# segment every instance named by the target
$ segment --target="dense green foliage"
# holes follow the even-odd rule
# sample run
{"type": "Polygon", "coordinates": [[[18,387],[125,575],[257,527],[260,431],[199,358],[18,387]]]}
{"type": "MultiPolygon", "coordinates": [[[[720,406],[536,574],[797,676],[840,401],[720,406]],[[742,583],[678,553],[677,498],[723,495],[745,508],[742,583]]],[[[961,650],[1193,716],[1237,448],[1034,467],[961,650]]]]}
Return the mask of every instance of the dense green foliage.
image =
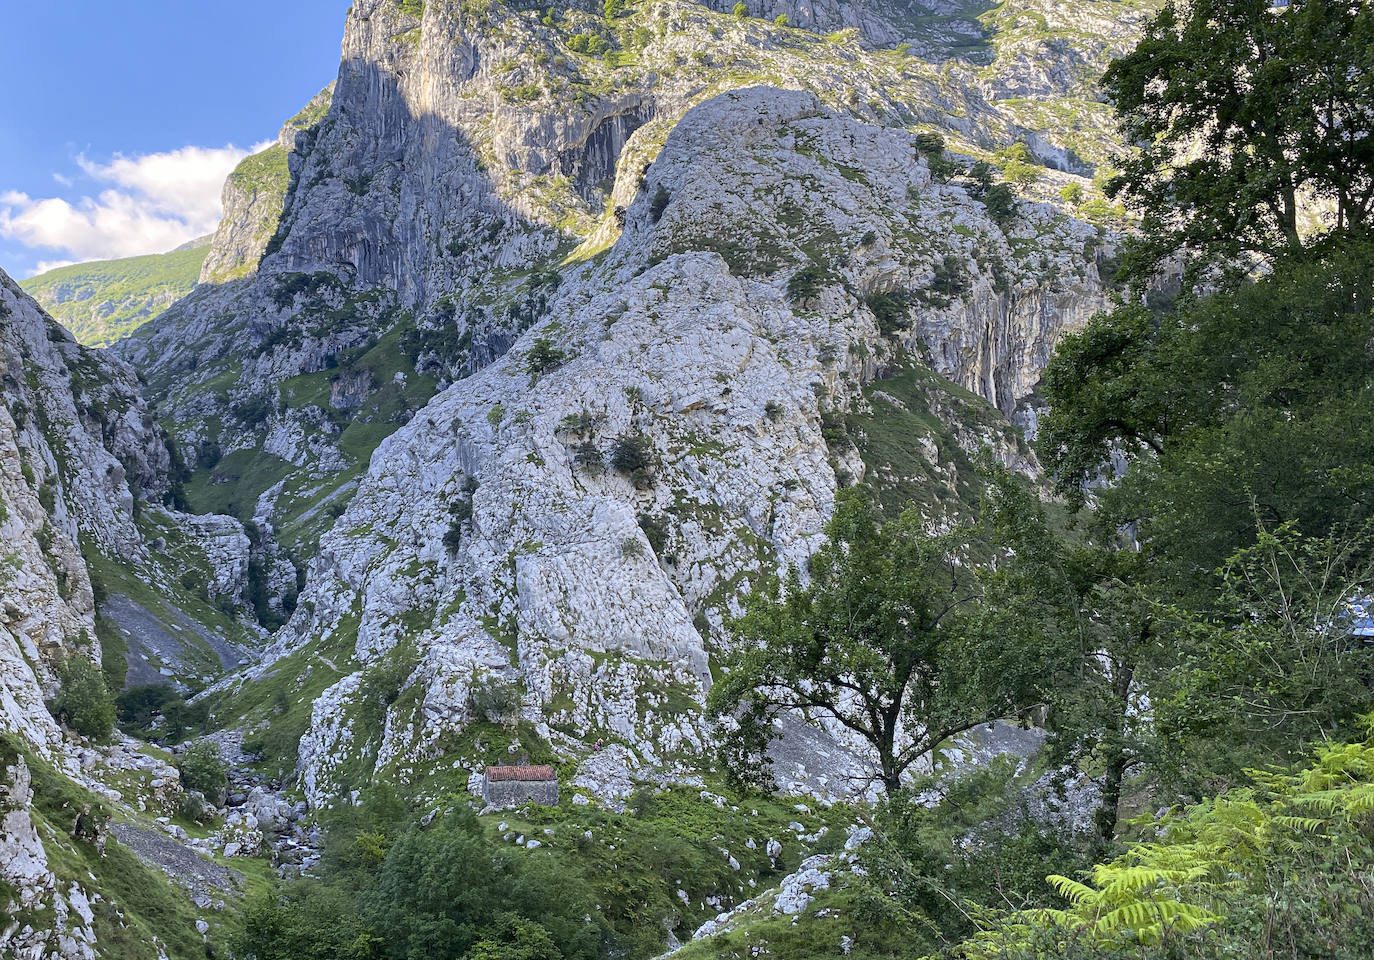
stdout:
{"type": "MultiPolygon", "coordinates": [[[[251,899],[238,955],[252,959],[366,958],[535,957],[654,957],[662,953],[669,927],[682,939],[712,914],[703,901],[717,895],[748,897],[745,875],[767,883],[794,869],[803,853],[794,843],[776,862],[746,839],[782,835],[790,821],[803,819],[815,830],[818,820],[772,798],[754,795],[728,805],[707,802],[697,789],[641,790],[631,797],[624,814],[589,806],[527,807],[501,814],[511,822],[504,837],[493,832],[498,817],[477,817],[470,810],[471,797],[451,794],[417,808],[384,788],[372,788],[361,806],[321,813],[327,826],[320,880],[292,880],[251,899]],[[510,843],[514,831],[539,837],[542,847],[525,849],[510,843]],[[733,866],[721,852],[727,846],[739,859],[733,866]]],[[[830,851],[841,841],[848,812],[838,808],[825,815],[822,845],[830,851]]]]}
{"type": "Polygon", "coordinates": [[[1374,741],[1320,745],[1309,764],[1293,773],[1254,773],[1254,785],[1141,823],[1146,837],[1130,844],[1121,856],[1091,868],[1084,882],[1060,875],[1048,878],[1066,905],[1014,914],[997,922],[957,952],[963,957],[1005,960],[1106,957],[1125,952],[1149,960],[1244,957],[1355,960],[1374,949],[1374,741]]]}
{"type": "Polygon", "coordinates": [[[1296,0],[1277,9],[1269,0],[1194,0],[1189,4],[1168,3],[1147,27],[1135,51],[1113,63],[1102,80],[1117,109],[1124,141],[1141,147],[1122,158],[1122,172],[1108,187],[1141,212],[1146,267],[1185,247],[1221,262],[1248,252],[1270,257],[1299,253],[1322,233],[1305,225],[1303,208],[1314,200],[1331,205],[1323,226],[1339,233],[1365,226],[1374,207],[1374,10],[1362,0],[1296,0]]]}
{"type": "Polygon", "coordinates": [[[1308,535],[1323,535],[1332,527],[1353,527],[1370,518],[1374,492],[1374,434],[1358,426],[1372,421],[1374,400],[1369,388],[1369,345],[1374,334],[1374,246],[1351,243],[1322,258],[1303,256],[1281,263],[1272,274],[1156,316],[1145,307],[1127,306],[1093,320],[1083,332],[1064,338],[1045,376],[1045,391],[1051,406],[1038,444],[1060,487],[1071,493],[1094,476],[1115,448],[1125,454],[1131,466],[1122,482],[1102,495],[1099,514],[1107,524],[1136,523],[1147,549],[1173,566],[1178,580],[1204,583],[1234,549],[1252,543],[1257,520],[1269,527],[1291,521],[1308,535]]]}
{"type": "Polygon", "coordinates": [[[75,654],[63,660],[57,667],[59,689],[53,704],[53,714],[79,735],[99,740],[107,739],[111,732],[115,719],[115,710],[101,670],[83,654],[75,654]]]}
{"type": "Polygon", "coordinates": [[[213,804],[223,804],[227,790],[227,770],[220,756],[218,747],[213,741],[201,741],[188,748],[180,757],[177,764],[185,789],[201,792],[213,804]]]}
{"type": "MultiPolygon", "coordinates": [[[[1147,232],[1128,268],[1137,277],[1184,245],[1213,265],[1258,252],[1270,265],[1256,277],[1223,270],[1204,296],[1191,286],[1122,304],[1062,340],[1045,376],[1038,451],[1074,514],[1066,518],[1008,473],[991,470],[981,511],[978,631],[1011,635],[1030,652],[1032,683],[1045,693],[1044,727],[1053,735],[1041,761],[1095,781],[1095,830],[1072,837],[1017,812],[1018,797],[1045,790],[1043,782],[984,771],[938,787],[915,783],[893,790],[874,816],[875,839],[865,856],[873,914],[908,927],[916,949],[967,958],[1363,957],[1372,949],[1374,749],[1368,744],[1334,745],[1369,707],[1374,649],[1349,633],[1353,608],[1374,594],[1374,416],[1374,248],[1366,226],[1374,189],[1369,7],[1313,0],[1277,10],[1258,1],[1165,7],[1135,52],[1107,73],[1129,140],[1142,145],[1112,187],[1143,214],[1147,232]],[[1256,771],[1291,769],[1317,742],[1315,761],[1295,774],[1256,771]],[[1131,810],[1171,810],[1120,827],[1131,810]],[[1302,195],[1329,205],[1303,217],[1302,195]]],[[[810,612],[796,606],[750,638],[766,647],[809,630],[810,612]]],[[[983,162],[969,176],[996,216],[1012,195],[983,162]]],[[[822,687],[831,676],[801,655],[755,674],[755,682],[791,671],[822,687]]],[[[1021,151],[997,157],[1008,181],[1030,180],[1021,151]]],[[[842,677],[880,687],[851,668],[842,677]]]]}
{"type": "Polygon", "coordinates": [[[1031,813],[1013,759],[1005,758],[945,785],[927,778],[891,797],[877,812],[873,822],[876,838],[862,851],[870,912],[905,927],[925,950],[957,943],[977,932],[983,904],[1018,909],[1053,906],[1060,901],[1045,883],[1046,873],[1072,873],[1087,866],[1089,845],[1068,831],[1038,821],[1031,813]]]}

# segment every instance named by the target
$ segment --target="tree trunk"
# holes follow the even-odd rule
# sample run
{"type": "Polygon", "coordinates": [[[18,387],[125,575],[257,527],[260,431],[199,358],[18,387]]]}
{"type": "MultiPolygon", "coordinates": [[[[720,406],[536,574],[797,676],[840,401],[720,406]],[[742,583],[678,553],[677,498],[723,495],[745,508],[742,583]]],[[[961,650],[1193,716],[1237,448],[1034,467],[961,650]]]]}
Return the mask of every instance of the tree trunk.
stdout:
{"type": "MultiPolygon", "coordinates": [[[[1094,817],[1100,843],[1105,847],[1113,841],[1119,817],[1119,806],[1124,775],[1130,759],[1125,740],[1129,698],[1135,667],[1135,659],[1132,653],[1117,664],[1112,686],[1120,711],[1116,718],[1115,738],[1111,748],[1103,780],[1099,807],[1094,817]]],[[[1141,630],[1141,640],[1148,636],[1148,625],[1141,630]]]]}
{"type": "Polygon", "coordinates": [[[892,741],[887,742],[878,744],[878,748],[880,767],[880,776],[883,783],[885,793],[891,798],[901,787],[901,771],[897,768],[894,745],[892,741]]]}

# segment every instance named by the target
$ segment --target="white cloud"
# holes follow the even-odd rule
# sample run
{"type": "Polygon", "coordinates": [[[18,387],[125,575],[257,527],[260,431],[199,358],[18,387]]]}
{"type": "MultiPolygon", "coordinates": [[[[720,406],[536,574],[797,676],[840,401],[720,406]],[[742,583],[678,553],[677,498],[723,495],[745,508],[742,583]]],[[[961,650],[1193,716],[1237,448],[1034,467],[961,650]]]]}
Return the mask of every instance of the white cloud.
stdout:
{"type": "Polygon", "coordinates": [[[34,275],[40,274],[63,267],[72,265],[77,261],[65,260],[54,260],[50,261],[39,261],[36,265],[34,271],[34,275]]]}
{"type": "Polygon", "coordinates": [[[59,253],[59,259],[75,262],[164,252],[213,231],[221,216],[220,194],[225,178],[249,152],[228,145],[222,148],[187,147],[173,151],[133,157],[118,155],[103,165],[81,157],[77,161],[83,172],[98,183],[111,185],[94,196],[84,196],[72,202],[60,197],[36,198],[14,191],[0,193],[0,235],[32,248],[59,253]]]}

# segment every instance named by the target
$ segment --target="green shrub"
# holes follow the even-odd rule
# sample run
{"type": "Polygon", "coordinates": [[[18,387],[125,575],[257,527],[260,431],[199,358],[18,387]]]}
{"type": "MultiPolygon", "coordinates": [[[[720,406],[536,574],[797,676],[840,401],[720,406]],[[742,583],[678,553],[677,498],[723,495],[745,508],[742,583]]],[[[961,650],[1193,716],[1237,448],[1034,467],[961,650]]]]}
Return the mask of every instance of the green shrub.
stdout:
{"type": "Polygon", "coordinates": [[[583,470],[599,472],[605,469],[601,452],[594,442],[589,439],[579,443],[576,447],[572,458],[575,466],[583,470]]]}
{"type": "MultiPolygon", "coordinates": [[[[1169,811],[1142,823],[1147,841],[1131,843],[1124,855],[1081,872],[1082,882],[1064,874],[1049,876],[1042,897],[1053,891],[1064,908],[1023,910],[998,919],[957,950],[960,957],[1032,960],[1132,957],[1147,960],[1227,960],[1246,956],[1265,960],[1360,960],[1374,951],[1374,891],[1369,882],[1374,855],[1369,816],[1374,807],[1374,741],[1319,745],[1310,766],[1291,774],[1253,772],[1257,786],[1238,789],[1180,810],[1169,811]]],[[[1367,730],[1374,726],[1374,717],[1361,718],[1367,730]]]]}
{"type": "Polygon", "coordinates": [[[658,223],[671,200],[671,196],[667,190],[660,184],[652,198],[650,204],[650,214],[652,222],[658,223]]]}
{"type": "Polygon", "coordinates": [[[647,513],[640,513],[637,517],[638,524],[656,555],[662,555],[667,542],[668,532],[667,526],[662,519],[647,513]]]}
{"type": "Polygon", "coordinates": [[[522,699],[521,691],[518,684],[507,680],[498,674],[488,673],[479,678],[474,678],[469,687],[469,707],[475,717],[482,718],[494,723],[500,723],[518,717],[522,699]]]}
{"type": "Polygon", "coordinates": [[[189,791],[183,793],[178,800],[176,812],[178,817],[192,823],[200,822],[206,812],[206,804],[201,794],[197,791],[189,791]]]}
{"type": "Polygon", "coordinates": [[[612,452],[611,465],[618,472],[629,475],[651,468],[653,462],[651,445],[648,437],[640,433],[636,433],[619,438],[612,452]]]}
{"type": "Polygon", "coordinates": [[[450,554],[455,554],[461,544],[464,527],[471,518],[473,513],[472,496],[476,489],[476,481],[469,477],[465,484],[463,494],[453,501],[449,506],[450,521],[449,526],[443,538],[444,545],[450,554]]]}
{"type": "Polygon", "coordinates": [[[792,302],[796,303],[816,297],[820,292],[823,283],[825,279],[825,272],[819,267],[813,264],[804,267],[797,271],[789,280],[787,284],[787,295],[792,302]]]}
{"type": "Polygon", "coordinates": [[[271,399],[264,395],[253,395],[231,405],[231,411],[238,420],[246,427],[252,428],[264,424],[272,412],[275,405],[271,399]]]}
{"type": "Polygon", "coordinates": [[[531,348],[525,356],[527,370],[532,376],[560,366],[568,360],[568,354],[554,346],[550,337],[540,337],[535,340],[531,348]]]}
{"type": "Polygon", "coordinates": [[[884,336],[890,336],[907,327],[909,319],[909,308],[904,298],[885,293],[874,293],[865,298],[865,303],[874,315],[880,332],[884,336]]]}
{"type": "Polygon", "coordinates": [[[227,770],[220,756],[218,746],[212,741],[200,741],[187,749],[180,757],[177,764],[183,785],[188,790],[198,791],[217,806],[223,803],[227,794],[227,770]]]}
{"type": "Polygon", "coordinates": [[[162,709],[166,742],[177,743],[185,739],[188,733],[205,733],[208,721],[208,705],[203,701],[196,704],[189,704],[180,697],[167,703],[162,709]]]}
{"type": "Polygon", "coordinates": [[[923,293],[925,302],[940,307],[946,307],[956,298],[969,290],[971,286],[964,264],[959,258],[947,256],[934,264],[932,279],[923,293]]]}
{"type": "Polygon", "coordinates": [[[155,718],[162,715],[165,709],[171,704],[182,699],[175,689],[169,684],[162,683],[158,684],[134,686],[120,694],[115,701],[117,718],[121,724],[145,731],[155,718]]]}
{"type": "Polygon", "coordinates": [[[1004,757],[937,788],[928,781],[917,781],[890,798],[875,811],[878,840],[862,849],[861,858],[874,892],[908,916],[919,917],[946,941],[973,935],[978,929],[969,912],[948,910],[948,903],[1009,904],[1021,909],[1052,905],[1057,899],[1043,881],[1048,872],[1072,873],[1090,863],[1089,842],[1036,821],[1025,809],[1013,759],[1004,757]],[[942,795],[934,806],[929,802],[932,789],[942,795]]]}
{"type": "Polygon", "coordinates": [[[579,33],[569,38],[567,42],[568,47],[571,51],[592,56],[600,56],[606,53],[610,47],[604,38],[597,34],[591,33],[579,33]]]}
{"type": "Polygon", "coordinates": [[[59,691],[53,705],[53,713],[58,720],[80,735],[98,740],[106,739],[112,731],[115,719],[115,709],[102,674],[93,662],[84,655],[75,654],[62,661],[57,668],[59,691]]]}
{"type": "Polygon", "coordinates": [[[97,611],[94,618],[97,636],[101,647],[101,670],[108,691],[112,694],[123,689],[128,675],[127,644],[113,621],[99,612],[104,601],[97,601],[97,611]]]}
{"type": "Polygon", "coordinates": [[[973,186],[970,192],[973,196],[980,197],[992,186],[995,180],[995,176],[992,165],[984,160],[977,160],[969,169],[969,177],[973,182],[973,186]]]}
{"type": "Polygon", "coordinates": [[[915,145],[919,152],[928,157],[944,155],[946,148],[946,144],[943,136],[937,133],[926,132],[915,135],[915,145]]]}
{"type": "Polygon", "coordinates": [[[1040,178],[1041,172],[1027,146],[1022,141],[998,151],[995,155],[1005,180],[1023,187],[1030,185],[1040,178]]]}
{"type": "Polygon", "coordinates": [[[946,182],[955,175],[960,168],[956,162],[945,153],[928,155],[926,159],[932,177],[937,181],[946,182]]]}
{"type": "Polygon", "coordinates": [[[749,14],[748,8],[746,4],[740,0],[740,2],[736,2],[732,11],[735,16],[739,18],[746,18],[749,14]]]}
{"type": "Polygon", "coordinates": [[[272,597],[267,568],[261,559],[252,559],[248,566],[248,582],[249,600],[258,623],[273,633],[285,623],[285,618],[271,605],[272,597]]]}
{"type": "Polygon", "coordinates": [[[450,519],[450,523],[443,536],[442,542],[447,552],[451,555],[456,554],[462,543],[463,531],[463,522],[455,517],[450,519]]]}
{"type": "Polygon", "coordinates": [[[996,183],[987,188],[983,198],[989,217],[1001,227],[1006,229],[1015,218],[1017,211],[1017,201],[1010,187],[1002,183],[996,183]]]}

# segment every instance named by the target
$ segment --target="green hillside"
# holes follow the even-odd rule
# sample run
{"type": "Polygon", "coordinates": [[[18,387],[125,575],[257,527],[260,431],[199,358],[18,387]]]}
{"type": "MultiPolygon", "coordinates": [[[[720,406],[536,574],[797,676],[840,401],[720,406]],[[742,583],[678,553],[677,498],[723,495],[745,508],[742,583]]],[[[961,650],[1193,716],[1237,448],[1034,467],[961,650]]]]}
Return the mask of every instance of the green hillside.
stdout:
{"type": "Polygon", "coordinates": [[[204,237],[169,253],[76,264],[52,270],[21,282],[21,287],[38,301],[51,315],[69,329],[79,342],[88,346],[106,346],[124,337],[159,314],[193,289],[210,248],[210,237],[204,237]]]}

